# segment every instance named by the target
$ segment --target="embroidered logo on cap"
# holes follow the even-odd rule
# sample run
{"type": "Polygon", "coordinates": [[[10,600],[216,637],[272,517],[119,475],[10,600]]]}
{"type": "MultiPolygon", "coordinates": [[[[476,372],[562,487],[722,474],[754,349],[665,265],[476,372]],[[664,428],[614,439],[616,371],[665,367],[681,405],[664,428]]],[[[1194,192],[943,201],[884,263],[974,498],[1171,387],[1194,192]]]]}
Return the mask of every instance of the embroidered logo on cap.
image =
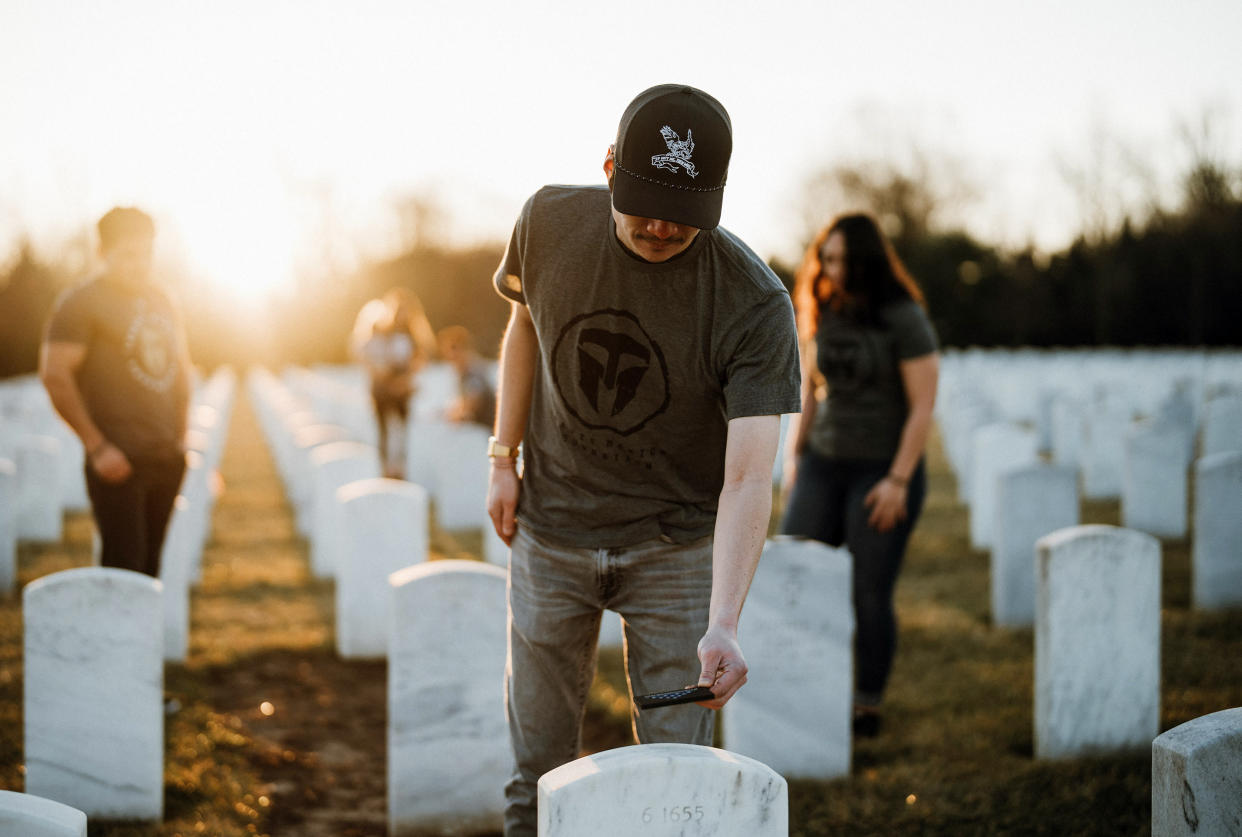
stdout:
{"type": "Polygon", "coordinates": [[[653,155],[652,162],[653,167],[678,172],[678,166],[682,167],[691,178],[697,177],[698,172],[690,158],[694,148],[694,143],[692,137],[692,130],[688,129],[686,138],[684,142],[671,127],[666,125],[660,131],[670,153],[653,155]]]}

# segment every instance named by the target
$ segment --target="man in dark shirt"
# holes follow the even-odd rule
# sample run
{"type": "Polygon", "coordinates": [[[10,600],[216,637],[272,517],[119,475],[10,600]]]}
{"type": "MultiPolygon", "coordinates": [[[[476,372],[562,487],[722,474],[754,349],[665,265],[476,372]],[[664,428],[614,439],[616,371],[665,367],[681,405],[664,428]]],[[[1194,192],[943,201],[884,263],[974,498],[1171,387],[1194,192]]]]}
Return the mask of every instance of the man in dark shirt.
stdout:
{"type": "Polygon", "coordinates": [[[167,294],[153,283],[151,273],[154,225],[150,216],[135,208],[113,208],[98,221],[99,254],[104,264],[102,273],[65,292],[57,302],[44,336],[39,373],[56,409],[81,439],[86,453],[85,478],[102,546],[101,565],[133,570],[157,577],[163,539],[185,468],[184,449],[191,372],[182,319],[167,294]]]}
{"type": "Polygon", "coordinates": [[[659,85],[641,93],[627,109],[603,165],[608,186],[544,187],[526,202],[493,283],[512,306],[500,359],[496,430],[492,440],[489,512],[498,536],[511,545],[506,706],[516,767],[506,790],[506,837],[533,837],[537,830],[537,782],[541,775],[575,757],[603,608],[622,614],[630,689],[635,695],[694,685],[711,688],[711,700],[631,714],[638,741],[711,744],[714,715],[746,681],[746,662],[737,641],[737,621],[764,542],[771,506],[771,476],[782,414],[798,410],[798,357],[792,305],[780,281],[740,239],[718,225],[732,143],[731,122],[721,103],[704,92],[684,85],[659,85]],[[516,470],[518,444],[523,446],[523,472],[516,470]]]}

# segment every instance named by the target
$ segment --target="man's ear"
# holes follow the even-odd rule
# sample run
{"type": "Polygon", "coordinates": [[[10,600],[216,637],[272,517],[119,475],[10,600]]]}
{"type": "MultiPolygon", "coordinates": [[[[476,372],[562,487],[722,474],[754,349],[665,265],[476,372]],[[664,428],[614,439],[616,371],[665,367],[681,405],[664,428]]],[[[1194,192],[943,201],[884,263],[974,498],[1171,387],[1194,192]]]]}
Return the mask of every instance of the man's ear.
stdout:
{"type": "Polygon", "coordinates": [[[615,163],[614,156],[614,147],[610,145],[607,151],[603,165],[603,169],[606,175],[609,187],[611,189],[615,163]]]}

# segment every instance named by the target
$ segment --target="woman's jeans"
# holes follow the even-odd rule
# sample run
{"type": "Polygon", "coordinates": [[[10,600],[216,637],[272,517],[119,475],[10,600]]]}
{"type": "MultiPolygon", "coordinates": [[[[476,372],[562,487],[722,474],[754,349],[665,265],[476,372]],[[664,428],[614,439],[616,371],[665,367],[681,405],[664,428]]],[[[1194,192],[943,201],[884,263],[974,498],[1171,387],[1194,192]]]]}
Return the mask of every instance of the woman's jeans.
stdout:
{"type": "Polygon", "coordinates": [[[836,547],[846,545],[853,559],[853,597],[856,619],[855,648],[855,673],[857,701],[876,706],[883,695],[896,649],[897,633],[893,602],[894,589],[908,539],[923,505],[926,489],[925,468],[921,460],[908,483],[906,518],[888,532],[880,533],[867,522],[870,512],[863,502],[868,492],[888,473],[890,461],[828,458],[807,450],[800,457],[795,484],[787,503],[781,527],[782,534],[811,538],[836,547]]]}
{"type": "MultiPolygon", "coordinates": [[[[622,615],[627,675],[631,695],[669,690],[696,683],[701,670],[696,648],[707,627],[712,579],[712,536],[682,545],[658,539],[626,547],[606,549],[566,547],[547,543],[519,525],[511,546],[509,584],[509,650],[506,668],[506,708],[516,766],[506,790],[505,837],[536,834],[536,791],[541,774],[579,757],[580,733],[588,692],[593,680],[601,613],[605,607],[622,615]]],[[[694,704],[665,707],[638,713],[630,703],[633,730],[640,743],[712,744],[714,712],[694,704]]]]}

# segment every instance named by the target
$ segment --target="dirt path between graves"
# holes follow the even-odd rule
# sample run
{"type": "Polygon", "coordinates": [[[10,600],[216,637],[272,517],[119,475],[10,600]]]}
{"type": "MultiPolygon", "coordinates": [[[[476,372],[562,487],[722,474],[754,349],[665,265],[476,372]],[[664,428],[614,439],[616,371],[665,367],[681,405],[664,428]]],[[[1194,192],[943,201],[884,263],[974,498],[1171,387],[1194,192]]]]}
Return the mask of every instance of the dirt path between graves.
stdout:
{"type": "Polygon", "coordinates": [[[339,659],[333,645],[333,586],[309,574],[306,541],[299,536],[273,462],[249,403],[240,392],[221,469],[222,489],[213,517],[213,537],[204,555],[203,578],[192,602],[191,652],[185,670],[208,688],[207,701],[249,743],[245,748],[262,785],[238,804],[253,806],[262,832],[301,837],[361,837],[386,833],[385,743],[386,733],[386,665],[382,662],[352,662],[339,659]]]}

